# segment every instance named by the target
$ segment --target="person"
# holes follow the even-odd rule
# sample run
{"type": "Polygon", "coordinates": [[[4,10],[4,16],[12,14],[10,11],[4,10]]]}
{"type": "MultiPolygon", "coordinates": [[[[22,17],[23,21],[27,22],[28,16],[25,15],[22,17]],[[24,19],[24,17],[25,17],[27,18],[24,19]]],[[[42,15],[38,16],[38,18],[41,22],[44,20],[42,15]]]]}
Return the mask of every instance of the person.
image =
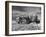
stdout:
{"type": "Polygon", "coordinates": [[[22,22],[22,17],[19,17],[18,25],[19,24],[23,23],[22,22]]]}
{"type": "Polygon", "coordinates": [[[31,17],[30,19],[28,15],[26,18],[26,23],[29,24],[32,22],[31,19],[31,17]]]}
{"type": "Polygon", "coordinates": [[[40,23],[40,19],[39,21],[38,17],[37,15],[35,20],[37,21],[35,21],[38,25],[40,23]]]}
{"type": "Polygon", "coordinates": [[[16,23],[20,22],[19,21],[19,17],[16,18],[16,23]]]}
{"type": "Polygon", "coordinates": [[[37,15],[33,16],[32,17],[32,22],[34,22],[38,24],[40,23],[40,20],[39,20],[37,15]]]}

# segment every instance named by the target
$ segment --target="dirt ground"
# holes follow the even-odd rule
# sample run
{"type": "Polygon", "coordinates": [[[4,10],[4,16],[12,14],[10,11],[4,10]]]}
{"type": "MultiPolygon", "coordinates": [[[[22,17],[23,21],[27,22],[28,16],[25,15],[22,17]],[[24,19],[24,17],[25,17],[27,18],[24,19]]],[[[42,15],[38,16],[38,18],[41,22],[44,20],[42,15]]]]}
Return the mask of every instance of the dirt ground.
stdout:
{"type": "Polygon", "coordinates": [[[40,30],[41,28],[40,29],[40,24],[36,24],[35,22],[28,24],[18,24],[14,22],[16,21],[13,21],[12,25],[13,23],[12,27],[12,31],[19,31],[30,30],[40,30]]]}

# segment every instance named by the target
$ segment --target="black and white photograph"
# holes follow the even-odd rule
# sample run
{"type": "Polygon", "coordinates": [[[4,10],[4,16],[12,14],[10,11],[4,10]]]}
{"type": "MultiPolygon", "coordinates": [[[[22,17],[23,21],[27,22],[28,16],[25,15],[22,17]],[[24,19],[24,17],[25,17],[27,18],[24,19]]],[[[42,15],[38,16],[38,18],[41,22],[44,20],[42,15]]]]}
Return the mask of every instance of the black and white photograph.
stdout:
{"type": "MultiPolygon", "coordinates": [[[[37,33],[35,34],[40,33],[44,33],[44,25],[45,27],[44,22],[44,3],[33,3],[29,2],[31,3],[27,2],[26,3],[22,2],[24,3],[20,2],[15,3],[17,2],[9,2],[9,9],[8,7],[9,15],[9,26],[7,25],[9,29],[9,33],[7,34],[11,34],[9,35],[14,34],[20,35],[18,34],[34,34],[37,33]]],[[[8,14],[7,13],[7,15],[8,15],[8,14]]]]}
{"type": "Polygon", "coordinates": [[[41,30],[40,19],[41,21],[41,7],[33,7],[29,6],[31,7],[27,6],[12,6],[12,31],[19,31],[32,30],[41,30]]]}

